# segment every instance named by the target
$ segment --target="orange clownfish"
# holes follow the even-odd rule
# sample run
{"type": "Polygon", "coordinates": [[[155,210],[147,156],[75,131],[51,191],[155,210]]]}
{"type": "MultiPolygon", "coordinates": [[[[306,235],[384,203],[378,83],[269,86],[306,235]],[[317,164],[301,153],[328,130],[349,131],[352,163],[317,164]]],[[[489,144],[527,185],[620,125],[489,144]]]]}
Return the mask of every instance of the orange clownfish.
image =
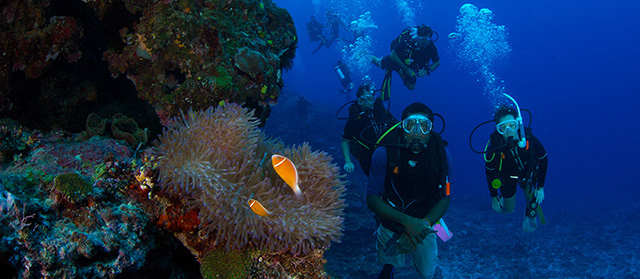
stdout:
{"type": "Polygon", "coordinates": [[[297,170],[295,166],[290,159],[278,154],[274,154],[271,158],[272,160],[272,164],[277,174],[291,187],[295,194],[296,198],[302,198],[302,193],[299,187],[298,182],[298,175],[297,170]]]}
{"type": "Polygon", "coordinates": [[[267,216],[271,214],[271,211],[267,210],[261,203],[254,199],[250,199],[249,198],[248,203],[252,211],[258,215],[263,217],[267,216]]]}

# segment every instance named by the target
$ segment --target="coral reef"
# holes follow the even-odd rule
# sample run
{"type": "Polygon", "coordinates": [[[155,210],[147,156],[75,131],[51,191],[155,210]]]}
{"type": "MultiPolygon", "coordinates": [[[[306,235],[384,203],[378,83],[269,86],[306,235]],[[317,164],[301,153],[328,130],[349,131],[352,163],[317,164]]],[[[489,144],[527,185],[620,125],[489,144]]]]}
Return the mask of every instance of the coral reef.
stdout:
{"type": "Polygon", "coordinates": [[[215,278],[247,278],[249,274],[249,269],[251,262],[250,254],[246,251],[240,250],[235,250],[229,251],[222,249],[217,250],[212,250],[203,255],[199,260],[201,264],[200,270],[204,279],[215,278]]]}
{"type": "Polygon", "coordinates": [[[104,53],[104,59],[109,62],[109,70],[116,76],[124,73],[135,85],[140,97],[155,105],[162,120],[178,115],[179,111],[188,109],[203,110],[222,101],[246,104],[261,111],[271,102],[276,100],[282,87],[281,70],[291,66],[297,42],[296,31],[291,17],[286,10],[276,7],[272,1],[247,0],[243,1],[203,1],[202,6],[188,1],[134,2],[128,4],[138,7],[129,9],[141,11],[142,16],[133,29],[123,28],[120,32],[125,46],[121,49],[113,48],[104,53]]]}
{"type": "Polygon", "coordinates": [[[39,131],[31,131],[27,128],[22,126],[10,119],[0,119],[0,163],[10,160],[10,159],[19,160],[23,154],[29,151],[34,146],[38,144],[40,135],[39,131]],[[14,159],[13,156],[17,156],[14,159]]]}
{"type": "Polygon", "coordinates": [[[121,113],[117,113],[112,117],[111,128],[112,134],[114,138],[123,140],[132,146],[136,147],[147,142],[147,129],[140,129],[138,125],[134,119],[128,117],[121,113]]]}
{"type": "MultiPolygon", "coordinates": [[[[262,253],[274,253],[291,261],[296,256],[313,254],[328,248],[330,242],[339,240],[343,221],[342,212],[345,205],[341,197],[344,191],[344,182],[338,178],[338,167],[330,163],[332,158],[323,152],[312,151],[308,145],[286,149],[280,142],[262,137],[257,127],[257,121],[248,110],[234,104],[228,104],[224,106],[199,112],[190,111],[183,117],[174,119],[173,124],[167,127],[159,139],[158,151],[162,156],[159,161],[160,181],[164,192],[176,194],[191,208],[199,209],[199,233],[183,234],[183,242],[199,254],[213,249],[238,250],[254,247],[262,253]],[[291,190],[275,173],[268,158],[276,152],[290,158],[297,167],[301,186],[304,196],[302,200],[296,199],[291,190]],[[261,217],[252,212],[246,202],[251,198],[259,199],[272,213],[269,217],[261,217]]],[[[290,272],[302,272],[298,269],[290,272]]],[[[315,274],[322,274],[318,269],[315,274]]]]}
{"type": "Polygon", "coordinates": [[[142,269],[148,252],[157,245],[151,236],[153,228],[147,213],[142,209],[150,206],[137,201],[138,191],[131,191],[130,184],[137,183],[133,175],[128,174],[115,179],[117,162],[130,162],[131,153],[127,147],[119,145],[114,139],[94,139],[84,142],[71,141],[72,135],[46,135],[23,161],[14,162],[0,171],[0,235],[4,235],[0,243],[0,253],[16,268],[20,278],[112,278],[127,271],[142,269]],[[107,170],[102,171],[101,166],[106,166],[107,170]]]}
{"type": "Polygon", "coordinates": [[[114,114],[110,120],[104,119],[92,112],[87,118],[86,123],[86,130],[81,133],[75,138],[79,140],[86,140],[94,136],[102,136],[106,131],[107,124],[110,124],[111,135],[116,139],[125,141],[128,144],[133,147],[140,147],[146,144],[148,140],[148,130],[140,128],[135,120],[121,113],[114,114]]]}
{"type": "Polygon", "coordinates": [[[81,199],[84,198],[93,191],[92,185],[81,177],[76,173],[64,173],[56,176],[53,180],[53,185],[54,191],[60,194],[67,200],[73,203],[77,202],[81,199]]]}
{"type": "MultiPolygon", "coordinates": [[[[124,112],[144,127],[153,126],[140,121],[149,110],[163,121],[179,114],[180,110],[196,109],[200,110],[221,103],[236,102],[255,110],[263,125],[270,112],[269,106],[275,103],[283,86],[282,70],[291,68],[297,42],[295,26],[289,13],[268,0],[218,1],[151,1],[147,0],[33,1],[6,0],[0,3],[3,16],[0,22],[0,76],[0,117],[10,117],[25,125],[47,132],[56,129],[78,132],[83,129],[85,116],[112,108],[110,106],[136,106],[128,110],[110,111],[110,115],[116,112],[124,112]],[[252,54],[250,65],[258,60],[260,65],[247,72],[238,69],[234,58],[238,57],[238,65],[243,64],[243,53],[252,54]],[[141,115],[131,116],[128,111],[139,111],[141,115]],[[133,102],[132,98],[144,100],[140,103],[133,102]],[[243,52],[242,48],[248,48],[253,52],[243,52]]],[[[148,119],[156,124],[159,119],[148,119]]]]}
{"type": "Polygon", "coordinates": [[[0,20],[0,66],[0,112],[14,109],[14,103],[11,92],[10,81],[13,77],[15,72],[21,72],[29,79],[39,78],[56,62],[65,58],[66,62],[75,62],[83,55],[78,45],[83,36],[83,29],[75,18],[64,16],[55,16],[47,15],[47,9],[50,1],[25,1],[9,0],[0,2],[0,7],[3,16],[0,20]]]}
{"type": "Polygon", "coordinates": [[[87,116],[86,122],[86,130],[78,137],[84,140],[88,139],[94,136],[100,136],[104,134],[106,130],[107,122],[106,120],[101,118],[98,114],[92,113],[87,116]]]}
{"type": "Polygon", "coordinates": [[[251,50],[247,47],[242,47],[244,48],[239,49],[237,54],[234,57],[236,67],[241,71],[247,74],[255,75],[260,73],[264,71],[267,62],[265,57],[259,52],[251,50]]]}
{"type": "Polygon", "coordinates": [[[27,78],[35,78],[41,76],[60,54],[64,54],[69,61],[75,61],[81,57],[81,53],[78,48],[78,44],[83,35],[83,31],[75,18],[61,16],[45,17],[46,9],[50,1],[4,1],[0,4],[3,10],[3,18],[0,22],[0,28],[4,31],[0,33],[0,49],[5,55],[0,56],[0,78],[0,88],[6,88],[11,71],[24,71],[27,78]],[[11,69],[4,67],[12,64],[11,69]]]}

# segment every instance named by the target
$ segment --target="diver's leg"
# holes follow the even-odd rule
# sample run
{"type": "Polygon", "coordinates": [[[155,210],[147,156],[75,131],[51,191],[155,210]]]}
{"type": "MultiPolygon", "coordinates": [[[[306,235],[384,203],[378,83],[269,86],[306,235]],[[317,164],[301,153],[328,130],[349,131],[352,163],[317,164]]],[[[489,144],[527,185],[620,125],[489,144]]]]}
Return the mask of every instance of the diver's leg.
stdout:
{"type": "Polygon", "coordinates": [[[502,214],[505,214],[512,213],[514,210],[516,202],[516,198],[515,195],[509,198],[503,198],[504,202],[503,207],[502,214]]]}
{"type": "Polygon", "coordinates": [[[500,188],[500,192],[503,197],[503,201],[504,201],[502,210],[502,214],[506,214],[514,212],[516,201],[517,180],[509,178],[502,182],[502,186],[500,188]]]}
{"type": "Polygon", "coordinates": [[[414,90],[417,79],[414,77],[409,76],[405,71],[401,69],[397,69],[397,71],[400,76],[402,80],[404,85],[410,90],[414,90]]]}
{"type": "Polygon", "coordinates": [[[371,64],[372,63],[377,66],[381,68],[382,68],[382,58],[380,58],[374,55],[370,54],[369,56],[371,60],[371,64]]]}
{"type": "Polygon", "coordinates": [[[435,233],[431,233],[418,245],[415,251],[411,253],[413,264],[416,271],[420,274],[421,278],[428,279],[432,279],[436,271],[437,261],[437,248],[436,235],[435,233]]]}
{"type": "Polygon", "coordinates": [[[390,265],[396,267],[402,266],[404,262],[404,254],[399,254],[397,251],[397,242],[399,238],[399,234],[397,234],[381,225],[379,225],[376,233],[377,237],[376,248],[377,252],[376,259],[378,264],[383,265],[389,264],[390,265]]]}
{"type": "Polygon", "coordinates": [[[316,53],[321,49],[324,44],[322,41],[312,52],[311,54],[315,54],[316,53]]]}
{"type": "Polygon", "coordinates": [[[527,186],[524,190],[525,202],[525,210],[523,222],[523,231],[526,232],[534,232],[537,228],[537,216],[532,217],[528,215],[533,209],[530,208],[531,198],[529,198],[534,196],[532,195],[528,195],[527,191],[529,191],[529,189],[527,186]]]}

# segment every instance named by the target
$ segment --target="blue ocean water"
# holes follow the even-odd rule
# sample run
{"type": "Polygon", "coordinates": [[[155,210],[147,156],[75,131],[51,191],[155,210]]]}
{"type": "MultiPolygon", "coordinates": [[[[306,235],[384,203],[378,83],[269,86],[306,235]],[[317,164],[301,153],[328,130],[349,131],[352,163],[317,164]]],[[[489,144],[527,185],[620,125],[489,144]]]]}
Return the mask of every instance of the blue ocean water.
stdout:
{"type": "MultiPolygon", "coordinates": [[[[275,107],[271,121],[281,121],[293,129],[273,128],[271,132],[294,144],[308,140],[314,148],[330,151],[340,166],[345,163],[338,146],[344,121],[334,120],[335,111],[348,100],[354,100],[355,90],[349,95],[338,92],[341,86],[334,70],[335,61],[345,58],[344,49],[349,54],[348,44],[338,42],[311,55],[318,42],[310,42],[305,26],[313,14],[325,25],[325,12],[333,8],[347,24],[367,12],[377,28],[367,29],[371,44],[363,48],[379,57],[389,54],[389,44],[409,23],[430,25],[440,36],[437,43],[442,65],[428,77],[419,79],[414,91],[407,90],[396,74],[393,79],[391,112],[398,117],[404,107],[413,102],[423,102],[446,119],[446,129],[443,135],[454,158],[454,168],[451,206],[448,214],[457,219],[450,225],[464,232],[457,234],[458,244],[440,244],[442,270],[456,274],[453,265],[446,261],[477,248],[474,244],[492,247],[503,245],[499,238],[504,234],[515,244],[502,247],[506,250],[542,251],[559,261],[558,266],[529,254],[520,260],[550,265],[551,272],[535,264],[519,277],[517,268],[503,274],[479,268],[473,275],[466,274],[463,278],[566,278],[575,270],[575,278],[639,278],[638,255],[628,254],[620,249],[638,249],[638,230],[631,224],[640,222],[637,203],[640,193],[637,175],[640,135],[637,127],[640,87],[637,83],[640,61],[638,32],[640,1],[550,1],[390,1],[362,0],[358,1],[280,0],[276,4],[289,10],[298,29],[299,45],[293,68],[284,74],[285,84],[281,103],[275,107]],[[533,114],[532,129],[548,151],[549,168],[546,180],[544,208],[549,224],[528,236],[521,231],[521,212],[506,218],[491,211],[482,158],[469,149],[469,134],[476,125],[492,118],[493,106],[500,101],[491,90],[508,93],[533,114]],[[460,44],[448,39],[448,34],[458,31],[460,8],[467,3],[493,11],[487,27],[504,26],[509,55],[498,57],[500,52],[489,49],[475,62],[460,60],[460,44]],[[295,99],[299,94],[311,101],[309,124],[295,127],[286,116],[295,115],[295,99]],[[613,266],[612,270],[588,271],[579,267],[594,259],[576,246],[604,255],[605,266],[613,266]],[[519,241],[552,243],[522,247],[516,245],[519,241]],[[495,76],[495,83],[489,84],[483,76],[483,70],[495,76]],[[485,233],[480,236],[469,232],[477,230],[485,233]]],[[[383,70],[372,66],[369,70],[351,69],[356,86],[364,75],[369,75],[378,86],[382,84],[383,70]]],[[[477,131],[472,143],[477,150],[483,148],[494,126],[488,124],[477,131]]],[[[349,173],[350,189],[361,192],[365,188],[363,174],[349,173]]],[[[347,210],[347,223],[350,214],[365,214],[366,208],[356,196],[354,210],[347,210]]],[[[347,232],[337,250],[358,253],[356,248],[344,250],[354,238],[347,232]]],[[[373,255],[352,255],[377,269],[373,255]]],[[[330,251],[328,257],[330,270],[339,253],[330,251]]],[[[343,278],[370,278],[372,271],[362,274],[343,278]]],[[[352,38],[350,32],[343,28],[340,37],[352,38]]],[[[502,251],[485,252],[491,258],[502,251]]],[[[487,47],[477,41],[470,47],[487,47]]],[[[269,122],[267,129],[278,125],[269,122]]],[[[437,121],[435,130],[443,128],[437,121]]],[[[363,241],[357,245],[374,245],[363,241]]]]}

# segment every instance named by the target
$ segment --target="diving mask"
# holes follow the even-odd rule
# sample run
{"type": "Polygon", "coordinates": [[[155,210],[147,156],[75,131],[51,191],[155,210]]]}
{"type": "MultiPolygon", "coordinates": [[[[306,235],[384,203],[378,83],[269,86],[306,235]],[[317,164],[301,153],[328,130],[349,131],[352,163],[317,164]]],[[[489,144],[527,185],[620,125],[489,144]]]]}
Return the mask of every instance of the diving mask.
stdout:
{"type": "Polygon", "coordinates": [[[417,114],[419,115],[412,115],[403,120],[402,123],[403,130],[408,134],[418,131],[423,134],[427,134],[431,131],[432,127],[432,121],[425,116],[417,114]]]}
{"type": "Polygon", "coordinates": [[[429,45],[434,41],[430,38],[432,37],[418,37],[417,44],[417,45],[422,47],[423,46],[427,46],[429,45]]]}
{"type": "Polygon", "coordinates": [[[374,94],[364,94],[359,97],[358,97],[357,101],[358,105],[362,106],[366,106],[366,105],[370,106],[374,103],[375,99],[373,95],[374,94]]]}
{"type": "Polygon", "coordinates": [[[496,125],[496,129],[499,133],[503,135],[506,134],[511,134],[516,132],[518,128],[518,121],[514,119],[510,120],[509,120],[501,122],[496,125]]]}

